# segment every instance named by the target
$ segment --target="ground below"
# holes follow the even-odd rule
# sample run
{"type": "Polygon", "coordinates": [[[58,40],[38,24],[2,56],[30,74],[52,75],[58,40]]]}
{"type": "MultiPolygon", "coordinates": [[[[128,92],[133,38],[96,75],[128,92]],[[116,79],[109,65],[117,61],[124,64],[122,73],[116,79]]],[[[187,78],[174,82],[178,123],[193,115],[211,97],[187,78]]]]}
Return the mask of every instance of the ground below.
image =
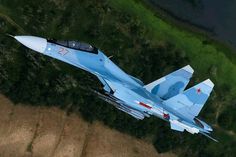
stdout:
{"type": "Polygon", "coordinates": [[[2,95],[0,95],[0,157],[15,157],[13,156],[22,157],[28,157],[32,156],[37,157],[48,157],[46,156],[55,157],[98,157],[141,157],[145,156],[152,157],[171,157],[175,155],[171,154],[158,154],[152,144],[119,132],[105,126],[99,122],[95,122],[91,124],[86,122],[79,116],[74,114],[67,116],[65,112],[54,107],[50,108],[42,107],[33,107],[20,104],[14,105],[12,102],[2,95]]]}

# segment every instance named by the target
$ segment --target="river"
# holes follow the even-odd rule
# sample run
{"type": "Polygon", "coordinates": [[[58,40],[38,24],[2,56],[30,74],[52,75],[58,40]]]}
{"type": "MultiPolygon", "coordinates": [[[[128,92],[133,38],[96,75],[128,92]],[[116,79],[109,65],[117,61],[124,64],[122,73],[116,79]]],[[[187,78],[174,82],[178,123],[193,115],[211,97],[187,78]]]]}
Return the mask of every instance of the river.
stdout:
{"type": "Polygon", "coordinates": [[[217,38],[231,45],[236,49],[236,0],[148,0],[151,4],[159,8],[161,8],[174,17],[181,20],[196,26],[201,29],[210,32],[212,36],[217,38]]]}

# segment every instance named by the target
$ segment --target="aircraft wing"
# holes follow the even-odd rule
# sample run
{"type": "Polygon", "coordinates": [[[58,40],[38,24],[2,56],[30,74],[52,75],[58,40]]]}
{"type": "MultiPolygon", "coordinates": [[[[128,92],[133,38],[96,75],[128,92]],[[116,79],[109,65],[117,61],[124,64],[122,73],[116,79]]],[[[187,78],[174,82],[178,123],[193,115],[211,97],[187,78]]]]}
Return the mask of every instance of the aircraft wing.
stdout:
{"type": "Polygon", "coordinates": [[[190,78],[191,78],[194,71],[190,65],[188,65],[184,67],[163,77],[149,84],[144,86],[148,91],[155,95],[156,95],[165,100],[170,98],[182,92],[186,87],[189,82],[190,78]]]}

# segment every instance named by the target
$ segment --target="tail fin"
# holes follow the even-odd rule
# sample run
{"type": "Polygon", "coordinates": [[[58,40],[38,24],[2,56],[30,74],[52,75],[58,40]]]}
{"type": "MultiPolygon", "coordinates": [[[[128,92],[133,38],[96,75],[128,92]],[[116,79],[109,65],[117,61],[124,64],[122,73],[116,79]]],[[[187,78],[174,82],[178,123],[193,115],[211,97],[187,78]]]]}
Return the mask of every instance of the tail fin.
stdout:
{"type": "Polygon", "coordinates": [[[194,71],[190,65],[188,65],[184,67],[163,77],[149,84],[144,86],[147,90],[153,94],[158,96],[165,100],[170,98],[182,92],[186,87],[194,71]]]}
{"type": "Polygon", "coordinates": [[[211,80],[208,79],[187,90],[182,93],[175,96],[165,101],[164,102],[165,105],[171,108],[172,108],[182,115],[190,119],[192,119],[199,114],[201,110],[208,98],[214,86],[214,85],[211,80]]]}

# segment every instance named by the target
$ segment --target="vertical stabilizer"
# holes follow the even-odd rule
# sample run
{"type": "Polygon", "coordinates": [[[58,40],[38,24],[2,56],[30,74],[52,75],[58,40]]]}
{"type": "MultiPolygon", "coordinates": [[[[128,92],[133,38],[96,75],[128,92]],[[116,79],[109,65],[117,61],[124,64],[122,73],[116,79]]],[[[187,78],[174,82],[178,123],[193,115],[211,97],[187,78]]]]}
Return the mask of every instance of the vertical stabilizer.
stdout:
{"type": "Polygon", "coordinates": [[[149,84],[144,86],[148,91],[157,96],[165,100],[170,98],[182,92],[186,87],[189,82],[190,78],[191,78],[194,71],[190,65],[188,65],[184,67],[163,77],[149,84]]]}
{"type": "Polygon", "coordinates": [[[187,90],[165,101],[164,102],[165,105],[171,108],[172,108],[179,113],[183,115],[192,119],[199,114],[201,110],[208,98],[214,86],[214,85],[210,79],[208,79],[187,90]]]}

